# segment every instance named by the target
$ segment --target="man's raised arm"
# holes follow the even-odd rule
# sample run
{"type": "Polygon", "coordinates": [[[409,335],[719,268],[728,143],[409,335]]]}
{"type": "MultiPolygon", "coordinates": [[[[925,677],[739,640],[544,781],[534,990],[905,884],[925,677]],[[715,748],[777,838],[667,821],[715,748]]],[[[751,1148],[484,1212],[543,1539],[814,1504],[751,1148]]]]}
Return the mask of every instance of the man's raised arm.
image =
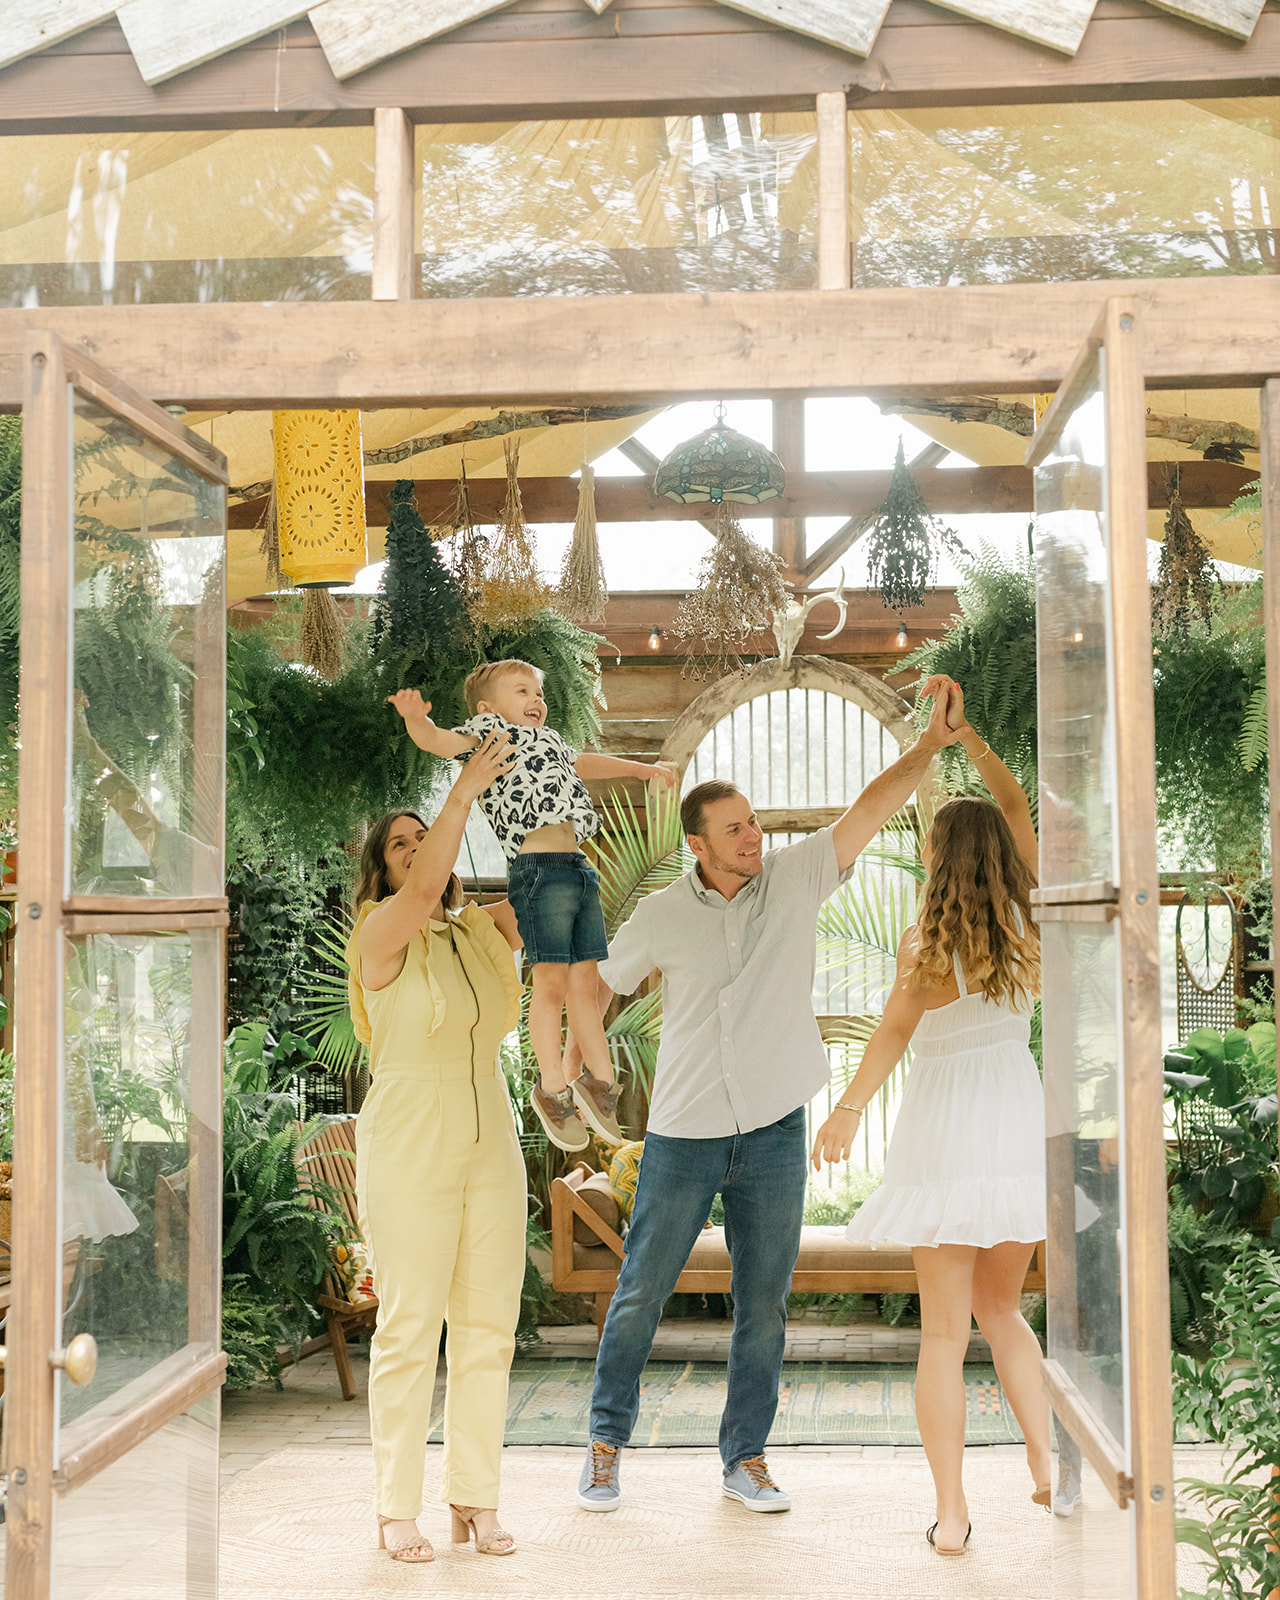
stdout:
{"type": "Polygon", "coordinates": [[[965,729],[947,727],[947,716],[951,679],[940,674],[929,679],[919,691],[921,696],[932,696],[934,703],[927,727],[914,744],[892,765],[870,782],[834,825],[833,837],[840,873],[845,872],[890,818],[905,805],[923,777],[930,761],[938,750],[960,738],[965,729]]]}

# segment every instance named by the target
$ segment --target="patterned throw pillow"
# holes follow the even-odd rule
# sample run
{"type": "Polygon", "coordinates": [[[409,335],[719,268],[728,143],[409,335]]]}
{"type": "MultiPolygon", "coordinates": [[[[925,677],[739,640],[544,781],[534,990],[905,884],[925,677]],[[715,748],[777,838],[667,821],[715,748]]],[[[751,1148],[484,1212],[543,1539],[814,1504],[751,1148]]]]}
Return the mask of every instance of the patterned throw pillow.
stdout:
{"type": "Polygon", "coordinates": [[[609,1183],[623,1218],[629,1219],[632,1211],[644,1141],[640,1140],[621,1145],[613,1153],[608,1167],[609,1183]]]}
{"type": "Polygon", "coordinates": [[[372,1269],[367,1247],[357,1238],[333,1245],[329,1251],[334,1272],[346,1297],[352,1304],[358,1306],[377,1299],[374,1289],[372,1269]]]}

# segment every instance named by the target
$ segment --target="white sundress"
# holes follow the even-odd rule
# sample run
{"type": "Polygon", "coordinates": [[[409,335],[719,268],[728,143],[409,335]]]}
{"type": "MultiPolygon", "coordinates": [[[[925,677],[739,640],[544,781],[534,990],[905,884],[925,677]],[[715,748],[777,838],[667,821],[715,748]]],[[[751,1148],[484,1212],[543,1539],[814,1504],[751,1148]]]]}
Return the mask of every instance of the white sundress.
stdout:
{"type": "Polygon", "coordinates": [[[912,1039],[913,1059],[886,1157],[883,1183],[857,1211],[845,1231],[851,1240],[911,1246],[966,1245],[987,1248],[1006,1241],[1036,1242],[1046,1235],[1044,1092],[1028,1045],[1031,1011],[991,1002],[981,992],[969,994],[958,957],[953,956],[959,998],[924,1013],[912,1039]]]}

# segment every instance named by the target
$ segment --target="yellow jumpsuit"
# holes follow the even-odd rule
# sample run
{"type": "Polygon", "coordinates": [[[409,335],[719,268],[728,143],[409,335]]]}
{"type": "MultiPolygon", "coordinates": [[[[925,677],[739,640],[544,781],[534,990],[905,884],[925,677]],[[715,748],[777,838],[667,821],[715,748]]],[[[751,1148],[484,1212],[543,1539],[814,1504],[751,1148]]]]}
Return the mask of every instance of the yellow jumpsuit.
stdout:
{"type": "Polygon", "coordinates": [[[349,947],[353,1021],[370,1046],[372,1087],[358,1117],[356,1182],[361,1230],[371,1256],[379,1310],[371,1350],[369,1393],[378,1511],[389,1519],[412,1519],[421,1512],[426,1446],[442,1322],[447,1319],[447,1389],[444,1418],[443,1499],[457,1504],[497,1508],[508,1382],[525,1263],[526,1175],[497,1047],[518,1020],[520,990],[511,951],[484,911],[470,905],[444,923],[432,921],[410,943],[401,975],[380,991],[365,990],[359,981],[358,933],[373,903],[362,908],[349,947]]]}

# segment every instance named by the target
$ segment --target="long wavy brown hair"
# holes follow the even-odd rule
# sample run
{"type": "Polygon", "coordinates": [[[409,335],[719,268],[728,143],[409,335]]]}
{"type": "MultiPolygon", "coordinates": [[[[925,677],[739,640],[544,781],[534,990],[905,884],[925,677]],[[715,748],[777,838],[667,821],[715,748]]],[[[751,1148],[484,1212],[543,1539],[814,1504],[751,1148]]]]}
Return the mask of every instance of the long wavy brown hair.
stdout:
{"type": "MultiPolygon", "coordinates": [[[[419,814],[410,810],[389,812],[371,827],[361,852],[360,871],[354,902],[356,915],[366,901],[380,902],[392,892],[387,878],[386,863],[386,849],[392,827],[401,817],[410,817],[425,829],[429,826],[419,814]]],[[[464,902],[464,892],[460,881],[455,873],[451,873],[443,897],[445,908],[454,911],[464,902]]]]}
{"type": "Polygon", "coordinates": [[[953,976],[952,954],[958,954],[970,992],[981,991],[989,1001],[1030,1009],[1040,985],[1040,945],[1029,896],[1037,881],[1018,850],[1012,832],[997,806],[986,800],[964,797],[949,801],[936,812],[929,835],[931,859],[917,926],[917,950],[909,981],[911,987],[944,987],[953,976]]]}

